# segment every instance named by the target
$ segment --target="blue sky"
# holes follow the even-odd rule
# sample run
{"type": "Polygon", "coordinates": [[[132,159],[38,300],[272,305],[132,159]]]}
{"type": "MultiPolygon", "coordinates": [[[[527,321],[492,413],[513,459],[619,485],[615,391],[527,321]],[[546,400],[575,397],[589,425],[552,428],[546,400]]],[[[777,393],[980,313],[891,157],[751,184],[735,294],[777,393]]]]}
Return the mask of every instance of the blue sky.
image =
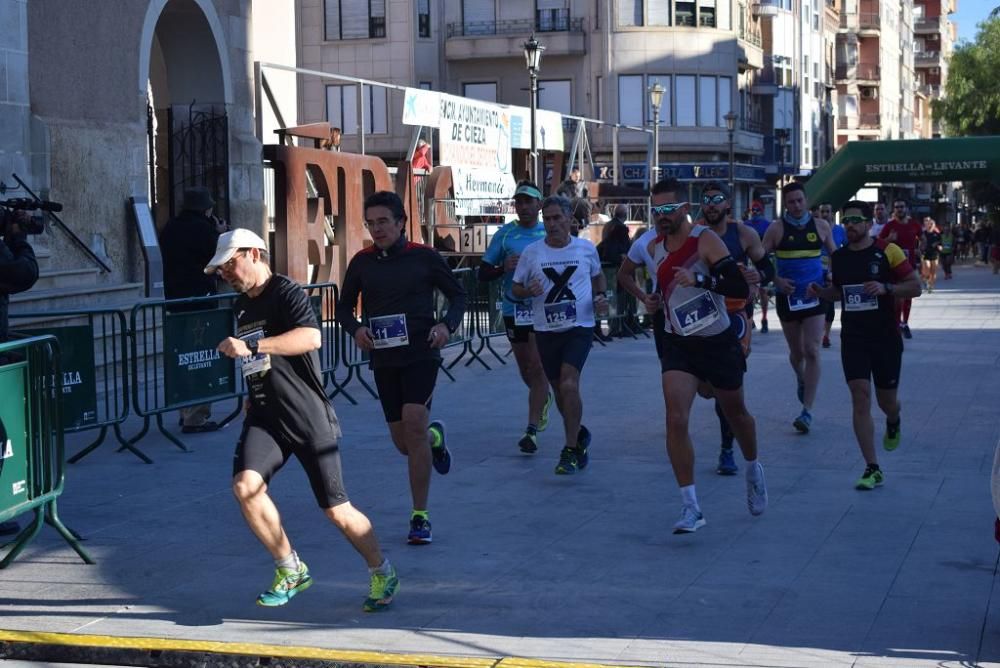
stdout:
{"type": "Polygon", "coordinates": [[[976,31],[976,24],[984,20],[995,7],[1000,6],[1000,0],[958,0],[958,11],[951,15],[951,19],[958,23],[959,39],[972,41],[975,37],[976,31]]]}

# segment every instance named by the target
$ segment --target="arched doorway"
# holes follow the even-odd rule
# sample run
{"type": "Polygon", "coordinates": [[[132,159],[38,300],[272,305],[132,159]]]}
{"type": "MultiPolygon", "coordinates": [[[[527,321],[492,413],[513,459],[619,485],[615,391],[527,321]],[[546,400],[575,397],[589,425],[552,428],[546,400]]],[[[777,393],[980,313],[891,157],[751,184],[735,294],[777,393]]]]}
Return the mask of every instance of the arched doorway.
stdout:
{"type": "Polygon", "coordinates": [[[227,111],[232,100],[230,79],[223,32],[211,0],[153,0],[148,8],[141,48],[148,49],[148,59],[139,65],[147,100],[148,171],[151,208],[157,225],[161,226],[180,210],[184,189],[194,186],[206,186],[213,192],[218,215],[229,219],[229,127],[227,111]]]}

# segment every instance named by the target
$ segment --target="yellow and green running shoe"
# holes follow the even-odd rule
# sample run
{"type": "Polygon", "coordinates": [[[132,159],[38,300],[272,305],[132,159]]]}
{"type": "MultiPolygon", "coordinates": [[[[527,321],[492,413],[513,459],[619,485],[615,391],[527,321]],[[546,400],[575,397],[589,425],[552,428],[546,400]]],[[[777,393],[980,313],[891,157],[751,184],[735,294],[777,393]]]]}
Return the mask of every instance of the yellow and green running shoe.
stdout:
{"type": "Polygon", "coordinates": [[[363,608],[364,612],[374,612],[385,610],[390,604],[399,586],[399,581],[394,567],[390,566],[390,573],[383,575],[376,573],[371,575],[369,595],[364,601],[363,608]]]}
{"type": "Polygon", "coordinates": [[[549,412],[554,399],[553,395],[550,392],[547,396],[546,402],[543,407],[537,429],[539,432],[543,431],[547,428],[549,421],[549,412]]]}
{"type": "Polygon", "coordinates": [[[882,485],[884,481],[884,475],[881,471],[878,466],[869,464],[866,468],[863,474],[856,483],[856,489],[863,490],[872,490],[876,487],[882,485]]]}
{"type": "Polygon", "coordinates": [[[307,565],[300,561],[298,570],[278,567],[275,572],[275,577],[270,589],[260,594],[257,599],[258,606],[273,607],[284,605],[299,592],[309,588],[312,582],[307,565]]]}
{"type": "Polygon", "coordinates": [[[886,420],[886,430],[883,439],[883,448],[888,451],[893,451],[900,445],[901,435],[901,421],[897,420],[894,424],[886,420]]]}

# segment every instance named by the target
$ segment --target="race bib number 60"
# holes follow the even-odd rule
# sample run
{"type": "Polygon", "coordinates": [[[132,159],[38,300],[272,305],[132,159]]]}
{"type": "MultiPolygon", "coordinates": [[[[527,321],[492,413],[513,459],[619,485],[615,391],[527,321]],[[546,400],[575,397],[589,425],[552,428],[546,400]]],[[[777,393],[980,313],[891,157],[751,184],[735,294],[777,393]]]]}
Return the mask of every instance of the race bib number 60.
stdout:
{"type": "Polygon", "coordinates": [[[878,309],[878,301],[877,296],[865,293],[863,284],[853,284],[842,286],[845,310],[849,312],[858,312],[874,310],[878,309]]]}

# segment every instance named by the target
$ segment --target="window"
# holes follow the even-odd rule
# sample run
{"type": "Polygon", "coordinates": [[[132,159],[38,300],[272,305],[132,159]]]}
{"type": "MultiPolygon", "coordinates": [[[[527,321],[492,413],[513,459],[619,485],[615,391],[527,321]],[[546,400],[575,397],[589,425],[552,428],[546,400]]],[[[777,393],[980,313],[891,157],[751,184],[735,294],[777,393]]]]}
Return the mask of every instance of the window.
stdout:
{"type": "Polygon", "coordinates": [[[650,0],[648,10],[648,25],[653,26],[667,26],[671,25],[670,18],[670,12],[671,0],[650,0]]]}
{"type": "Polygon", "coordinates": [[[716,77],[706,76],[699,77],[699,91],[698,106],[699,112],[698,125],[705,126],[717,126],[717,82],[716,77]]]}
{"type": "Polygon", "coordinates": [[[462,0],[462,16],[464,35],[495,34],[496,30],[495,0],[462,0]]]}
{"type": "Polygon", "coordinates": [[[535,0],[535,28],[542,32],[565,31],[569,30],[570,25],[570,15],[568,4],[568,0],[535,0]]]}
{"type": "Polygon", "coordinates": [[[386,37],[386,19],[385,0],[325,0],[325,39],[329,41],[335,40],[381,38],[386,37]]]}
{"type": "Polygon", "coordinates": [[[716,7],[716,0],[698,0],[699,20],[698,25],[702,27],[709,27],[713,28],[717,26],[716,7]]]}
{"type": "Polygon", "coordinates": [[[539,81],[539,87],[538,108],[557,112],[568,115],[572,113],[571,80],[551,80],[539,81]]]}
{"type": "Polygon", "coordinates": [[[644,95],[642,75],[619,75],[618,100],[619,122],[625,125],[640,126],[644,124],[642,99],[644,95]]]}
{"type": "MultiPolygon", "coordinates": [[[[331,126],[340,127],[345,135],[358,133],[358,119],[357,98],[359,85],[351,85],[330,85],[326,86],[327,98],[327,119],[331,126]]],[[[364,104],[365,132],[369,134],[387,134],[388,128],[387,89],[380,87],[364,86],[364,104]]]]}
{"type": "Polygon", "coordinates": [[[696,25],[695,12],[695,2],[687,0],[676,0],[675,23],[676,26],[686,26],[693,27],[696,25]]]}
{"type": "Polygon", "coordinates": [[[640,26],[644,25],[643,16],[643,0],[617,0],[618,12],[618,25],[626,27],[633,26],[640,26]]]}
{"type": "Polygon", "coordinates": [[[692,75],[677,75],[675,87],[675,125],[688,127],[696,125],[696,77],[692,75]]]}
{"type": "Polygon", "coordinates": [[[492,103],[497,102],[497,84],[494,82],[484,82],[482,83],[467,83],[463,84],[463,96],[469,98],[492,103]]]}
{"type": "Polygon", "coordinates": [[[418,10],[418,36],[422,38],[431,38],[430,0],[418,0],[417,6],[418,10]]]}
{"type": "Polygon", "coordinates": [[[426,81],[423,81],[419,82],[418,87],[423,90],[428,90],[428,91],[432,90],[432,82],[426,81]]]}
{"type": "Polygon", "coordinates": [[[651,123],[653,117],[651,104],[649,102],[649,90],[654,84],[658,83],[665,89],[660,108],[659,125],[663,126],[667,126],[671,125],[671,77],[668,75],[654,75],[652,74],[647,76],[647,95],[646,93],[649,120],[651,123]]]}

